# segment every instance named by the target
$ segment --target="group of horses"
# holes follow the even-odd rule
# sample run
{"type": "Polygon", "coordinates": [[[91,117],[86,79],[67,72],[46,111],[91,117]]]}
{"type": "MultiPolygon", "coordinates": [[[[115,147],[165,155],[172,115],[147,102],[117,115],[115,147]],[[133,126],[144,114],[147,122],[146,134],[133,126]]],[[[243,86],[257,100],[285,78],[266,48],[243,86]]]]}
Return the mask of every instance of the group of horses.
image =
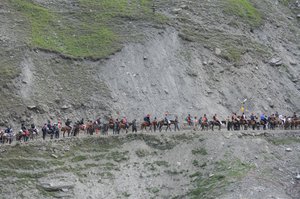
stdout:
{"type": "MultiPolygon", "coordinates": [[[[264,129],[262,130],[271,129],[296,129],[300,127],[300,118],[289,117],[284,120],[277,117],[270,117],[265,120],[258,120],[258,118],[252,119],[246,119],[242,116],[237,116],[235,119],[231,118],[223,121],[215,120],[207,121],[206,119],[204,123],[201,119],[196,121],[190,120],[186,123],[183,124],[183,128],[188,126],[193,127],[193,130],[201,129],[202,130],[214,130],[214,127],[218,127],[219,130],[221,130],[222,126],[226,127],[228,131],[233,130],[245,130],[250,129],[255,130],[264,129]]],[[[62,133],[63,137],[68,136],[77,136],[81,132],[91,135],[95,133],[100,133],[104,135],[108,135],[109,130],[111,129],[113,134],[120,134],[121,131],[128,133],[129,129],[132,128],[132,132],[137,132],[137,121],[133,120],[132,122],[124,123],[117,120],[110,119],[106,122],[89,121],[86,123],[75,123],[72,127],[68,126],[64,126],[59,129],[62,133]]],[[[140,125],[140,129],[143,133],[144,130],[154,132],[158,131],[161,132],[164,126],[166,131],[174,129],[179,131],[179,122],[177,118],[173,120],[168,120],[164,119],[158,120],[156,119],[151,122],[143,121],[140,125]]],[[[8,133],[4,131],[0,131],[0,143],[11,143],[15,136],[17,141],[23,141],[33,140],[37,139],[39,132],[37,129],[30,128],[24,132],[20,130],[17,134],[12,133],[8,133]]],[[[51,140],[54,135],[54,131],[47,128],[46,134],[50,134],[51,140]]],[[[43,140],[45,138],[44,131],[43,132],[43,140]]],[[[59,134],[57,137],[55,134],[55,138],[59,138],[59,134]]]]}
{"type": "Polygon", "coordinates": [[[203,122],[200,119],[198,124],[194,124],[192,121],[187,124],[190,126],[194,126],[194,130],[196,129],[198,125],[200,126],[201,130],[207,130],[211,129],[213,131],[215,126],[217,126],[220,131],[222,126],[222,125],[226,127],[228,131],[233,130],[248,130],[246,129],[258,130],[262,129],[264,130],[268,129],[273,130],[278,129],[282,129],[286,130],[291,129],[291,130],[296,129],[300,127],[300,119],[298,118],[294,118],[290,117],[285,120],[283,120],[277,117],[269,117],[268,119],[264,120],[258,120],[258,118],[250,119],[246,119],[242,116],[238,116],[234,119],[229,119],[221,121],[217,120],[218,121],[215,120],[203,122]]]}

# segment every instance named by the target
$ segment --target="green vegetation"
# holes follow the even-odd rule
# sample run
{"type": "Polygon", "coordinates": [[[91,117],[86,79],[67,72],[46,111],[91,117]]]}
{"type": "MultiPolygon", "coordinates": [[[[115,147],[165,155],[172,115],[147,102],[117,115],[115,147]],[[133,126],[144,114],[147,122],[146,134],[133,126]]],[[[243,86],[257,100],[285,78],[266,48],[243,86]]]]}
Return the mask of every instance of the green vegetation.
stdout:
{"type": "Polygon", "coordinates": [[[112,152],[108,154],[107,153],[106,159],[111,160],[111,159],[115,161],[115,162],[119,162],[126,161],[130,158],[128,156],[129,151],[120,152],[118,151],[114,151],[112,152]]]}
{"type": "Polygon", "coordinates": [[[141,158],[142,157],[144,157],[150,155],[150,152],[144,149],[139,149],[135,152],[137,156],[141,158]]]}
{"type": "Polygon", "coordinates": [[[267,138],[267,141],[275,145],[287,145],[295,143],[300,143],[300,138],[296,137],[287,137],[281,138],[269,137],[271,138],[267,138]]]}
{"type": "Polygon", "coordinates": [[[71,159],[71,162],[78,162],[86,160],[88,158],[86,156],[80,155],[81,156],[77,156],[71,159]]]}
{"type": "Polygon", "coordinates": [[[157,161],[153,162],[153,163],[159,166],[162,166],[169,167],[169,163],[165,161],[157,161]]]}
{"type": "Polygon", "coordinates": [[[131,194],[127,193],[128,192],[123,192],[122,195],[127,198],[128,196],[129,198],[131,194]]]}
{"type": "Polygon", "coordinates": [[[241,56],[241,51],[239,49],[232,47],[228,47],[227,50],[226,48],[224,53],[222,53],[222,56],[227,60],[231,62],[238,62],[240,60],[241,56]]]}
{"type": "Polygon", "coordinates": [[[159,188],[155,187],[151,187],[153,188],[146,188],[149,192],[154,193],[154,194],[159,192],[160,191],[159,188]]]}
{"type": "Polygon", "coordinates": [[[228,161],[222,161],[216,162],[215,169],[213,173],[213,174],[208,177],[204,177],[200,172],[197,172],[189,176],[192,177],[190,178],[197,177],[195,181],[197,185],[196,189],[192,190],[189,194],[191,198],[203,198],[201,199],[215,198],[221,195],[224,190],[229,184],[241,179],[242,177],[246,175],[248,171],[252,168],[252,165],[244,163],[237,159],[236,160],[228,161]]]}
{"type": "Polygon", "coordinates": [[[11,5],[25,17],[31,29],[30,37],[32,46],[43,49],[60,53],[66,56],[74,58],[90,58],[92,59],[103,58],[121,49],[121,44],[125,38],[121,32],[124,32],[122,28],[126,26],[128,20],[143,20],[154,21],[164,23],[165,19],[162,15],[152,13],[151,7],[152,5],[152,0],[126,1],[128,0],[79,0],[80,12],[71,10],[67,10],[62,13],[56,12],[54,8],[48,8],[28,0],[10,0],[11,5]]]}
{"type": "Polygon", "coordinates": [[[243,55],[247,53],[249,55],[255,57],[264,58],[268,58],[271,54],[270,49],[263,45],[242,35],[236,35],[228,34],[225,32],[221,32],[217,30],[213,30],[207,31],[204,29],[199,31],[192,28],[188,26],[184,26],[179,36],[183,39],[189,41],[196,42],[200,43],[212,49],[219,48],[221,51],[220,57],[222,57],[228,61],[234,63],[239,62],[243,55]]]}
{"type": "Polygon", "coordinates": [[[279,0],[280,3],[286,6],[290,5],[288,4],[293,0],[279,0]]]}
{"type": "Polygon", "coordinates": [[[225,11],[226,13],[235,15],[239,17],[244,21],[252,26],[258,26],[261,24],[262,20],[262,18],[260,12],[247,0],[227,0],[226,2],[225,11]]]}
{"type": "Polygon", "coordinates": [[[193,155],[197,155],[198,154],[203,155],[207,155],[208,154],[205,148],[200,148],[196,149],[193,149],[192,152],[193,155]]]}

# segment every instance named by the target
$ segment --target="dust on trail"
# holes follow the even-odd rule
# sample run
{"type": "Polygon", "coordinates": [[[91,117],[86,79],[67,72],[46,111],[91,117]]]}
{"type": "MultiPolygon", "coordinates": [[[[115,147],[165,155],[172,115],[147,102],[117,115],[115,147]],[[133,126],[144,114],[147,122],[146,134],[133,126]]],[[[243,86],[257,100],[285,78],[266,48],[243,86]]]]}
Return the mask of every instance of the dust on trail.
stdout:
{"type": "Polygon", "coordinates": [[[238,132],[216,131],[194,132],[187,130],[178,132],[123,134],[116,136],[82,135],[78,138],[69,138],[57,140],[45,141],[40,140],[26,144],[11,146],[1,146],[0,162],[1,174],[1,194],[7,198],[125,198],[277,198],[299,198],[299,187],[300,181],[296,179],[300,161],[300,131],[242,131],[238,132]]]}

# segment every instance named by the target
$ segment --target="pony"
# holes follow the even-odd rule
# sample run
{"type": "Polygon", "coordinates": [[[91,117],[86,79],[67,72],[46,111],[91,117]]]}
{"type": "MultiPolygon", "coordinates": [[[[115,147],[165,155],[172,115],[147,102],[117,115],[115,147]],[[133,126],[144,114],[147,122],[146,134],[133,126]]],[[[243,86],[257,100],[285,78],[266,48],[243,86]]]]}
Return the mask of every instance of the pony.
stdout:
{"type": "Polygon", "coordinates": [[[63,137],[65,137],[65,133],[67,132],[68,134],[68,138],[70,136],[72,128],[68,126],[65,126],[61,128],[61,132],[63,132],[63,137]]]}
{"type": "Polygon", "coordinates": [[[214,126],[218,126],[220,131],[221,129],[221,122],[217,121],[210,121],[209,124],[211,127],[213,132],[214,130],[214,126]]]}
{"type": "Polygon", "coordinates": [[[141,131],[143,131],[145,129],[147,132],[147,127],[149,127],[149,130],[152,131],[152,123],[149,123],[145,121],[141,124],[141,131]]]}

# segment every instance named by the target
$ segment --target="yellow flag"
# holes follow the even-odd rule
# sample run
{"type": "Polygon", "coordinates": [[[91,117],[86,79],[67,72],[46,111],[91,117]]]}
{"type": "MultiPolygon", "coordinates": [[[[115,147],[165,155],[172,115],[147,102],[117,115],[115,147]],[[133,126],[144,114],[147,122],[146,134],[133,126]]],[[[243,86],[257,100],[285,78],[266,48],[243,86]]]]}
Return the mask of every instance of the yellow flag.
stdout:
{"type": "Polygon", "coordinates": [[[243,114],[244,111],[244,107],[242,106],[240,110],[243,114]]]}

